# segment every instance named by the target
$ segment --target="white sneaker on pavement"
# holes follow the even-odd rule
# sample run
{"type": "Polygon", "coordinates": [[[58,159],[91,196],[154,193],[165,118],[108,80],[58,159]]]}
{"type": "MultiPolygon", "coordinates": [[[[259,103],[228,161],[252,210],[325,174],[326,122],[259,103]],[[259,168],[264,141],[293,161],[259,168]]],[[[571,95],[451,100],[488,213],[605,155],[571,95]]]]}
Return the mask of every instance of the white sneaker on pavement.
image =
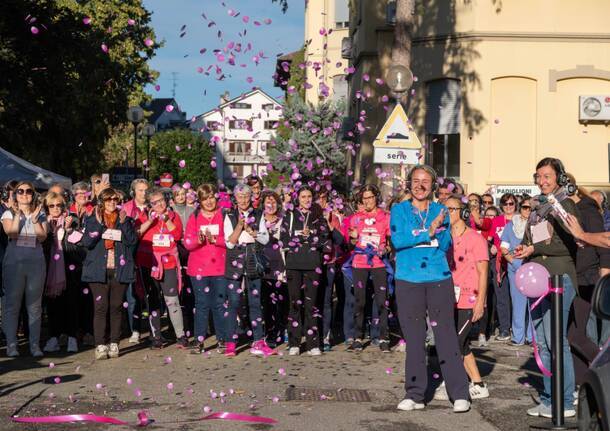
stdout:
{"type": "Polygon", "coordinates": [[[96,347],[95,354],[95,358],[96,360],[100,360],[107,359],[108,357],[108,346],[104,345],[99,345],[96,347]]]}
{"type": "Polygon", "coordinates": [[[135,344],[139,343],[140,339],[140,335],[138,331],[133,331],[131,336],[128,341],[130,343],[135,344]]]}
{"type": "Polygon", "coordinates": [[[118,358],[119,356],[119,347],[117,343],[111,343],[109,346],[108,353],[108,357],[111,358],[118,358]]]}
{"type": "Polygon", "coordinates": [[[489,391],[486,382],[485,384],[484,382],[482,386],[471,382],[469,385],[469,392],[471,399],[478,399],[487,398],[491,395],[489,395],[489,391]]]}
{"type": "Polygon", "coordinates": [[[446,388],[444,380],[436,389],[433,398],[435,400],[445,401],[449,400],[449,397],[446,388]]]}
{"type": "Polygon", "coordinates": [[[78,346],[77,339],[74,337],[68,337],[67,346],[67,352],[74,353],[78,352],[78,346]]]}
{"type": "Polygon", "coordinates": [[[453,412],[456,413],[461,413],[468,412],[470,409],[471,404],[470,401],[462,399],[458,399],[457,401],[456,399],[453,405],[453,412]]]}
{"type": "Polygon", "coordinates": [[[300,353],[300,348],[298,347],[290,347],[289,352],[288,351],[289,356],[298,356],[300,353]]]}
{"type": "Polygon", "coordinates": [[[488,342],[486,338],[485,334],[479,334],[478,339],[478,347],[484,347],[488,346],[488,342]]]}
{"type": "Polygon", "coordinates": [[[54,337],[51,337],[46,343],[44,348],[44,352],[58,352],[60,349],[58,338],[54,337]]]}
{"type": "Polygon", "coordinates": [[[307,352],[308,355],[313,356],[321,356],[322,354],[319,348],[313,348],[307,352]]]}
{"type": "Polygon", "coordinates": [[[416,402],[411,399],[404,399],[398,404],[397,409],[400,410],[404,411],[421,410],[425,408],[425,404],[416,402]]]}

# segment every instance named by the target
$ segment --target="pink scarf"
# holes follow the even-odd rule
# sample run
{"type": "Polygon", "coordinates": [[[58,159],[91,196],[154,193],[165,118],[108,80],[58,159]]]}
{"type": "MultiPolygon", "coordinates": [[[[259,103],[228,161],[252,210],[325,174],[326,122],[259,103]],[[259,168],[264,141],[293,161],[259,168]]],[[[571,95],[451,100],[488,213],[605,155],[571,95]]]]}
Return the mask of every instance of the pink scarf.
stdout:
{"type": "Polygon", "coordinates": [[[62,242],[65,234],[64,223],[64,216],[62,215],[56,220],[56,224],[53,228],[53,239],[46,280],[46,296],[52,298],[60,296],[66,287],[66,282],[65,263],[62,242]]]}

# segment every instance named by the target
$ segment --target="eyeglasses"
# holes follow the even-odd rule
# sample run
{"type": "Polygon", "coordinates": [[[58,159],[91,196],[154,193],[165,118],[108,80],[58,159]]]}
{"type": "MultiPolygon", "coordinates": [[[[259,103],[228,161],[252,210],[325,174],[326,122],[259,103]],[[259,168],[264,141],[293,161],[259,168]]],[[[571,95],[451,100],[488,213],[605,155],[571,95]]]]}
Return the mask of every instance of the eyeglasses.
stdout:
{"type": "Polygon", "coordinates": [[[531,206],[527,205],[523,205],[519,208],[522,210],[531,210],[531,206]]]}
{"type": "Polygon", "coordinates": [[[22,195],[26,194],[31,196],[35,193],[34,192],[31,188],[24,189],[18,188],[16,191],[17,194],[22,195]]]}
{"type": "Polygon", "coordinates": [[[512,201],[508,202],[506,202],[501,205],[505,206],[515,206],[515,203],[512,201]]]}
{"type": "Polygon", "coordinates": [[[160,200],[152,201],[150,202],[151,206],[155,206],[160,204],[161,203],[166,201],[163,199],[158,199],[160,200]]]}
{"type": "Polygon", "coordinates": [[[456,212],[454,211],[459,211],[462,209],[459,207],[447,207],[448,211],[451,213],[456,212]]]}
{"type": "Polygon", "coordinates": [[[119,202],[120,200],[120,198],[118,197],[110,197],[105,199],[104,198],[104,202],[112,201],[115,202],[119,202]]]}
{"type": "Polygon", "coordinates": [[[46,206],[50,209],[58,208],[59,209],[63,208],[64,205],[62,204],[49,204],[46,206]]]}
{"type": "Polygon", "coordinates": [[[483,204],[493,205],[493,201],[491,200],[483,200],[483,204]]]}

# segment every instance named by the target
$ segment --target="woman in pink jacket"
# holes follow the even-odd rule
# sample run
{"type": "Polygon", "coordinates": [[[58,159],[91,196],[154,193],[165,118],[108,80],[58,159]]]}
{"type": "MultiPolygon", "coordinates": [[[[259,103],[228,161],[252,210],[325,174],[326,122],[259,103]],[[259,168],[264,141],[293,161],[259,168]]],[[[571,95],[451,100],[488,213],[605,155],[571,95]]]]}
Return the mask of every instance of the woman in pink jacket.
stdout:
{"type": "Polygon", "coordinates": [[[218,192],[215,186],[211,184],[202,184],[197,190],[198,198],[201,206],[190,216],[186,227],[184,245],[190,252],[188,260],[187,273],[190,278],[194,291],[195,303],[194,335],[198,343],[197,348],[200,354],[204,351],[204,341],[207,334],[209,313],[212,312],[213,319],[220,350],[224,350],[226,341],[226,353],[235,352],[235,343],[226,336],[225,329],[224,292],[226,288],[225,269],[226,250],[224,238],[223,219],[222,209],[218,207],[218,192]]]}
{"type": "Polygon", "coordinates": [[[359,200],[365,209],[354,214],[350,221],[349,235],[351,243],[355,245],[354,257],[352,261],[355,304],[354,306],[355,340],[349,350],[359,351],[363,349],[362,341],[367,285],[370,276],[374,289],[374,299],[379,308],[380,348],[381,352],[390,352],[388,332],[388,308],[386,303],[388,291],[387,286],[387,272],[382,257],[386,253],[387,241],[389,234],[390,215],[379,207],[381,196],[378,188],[374,185],[364,185],[359,194],[359,200]]]}

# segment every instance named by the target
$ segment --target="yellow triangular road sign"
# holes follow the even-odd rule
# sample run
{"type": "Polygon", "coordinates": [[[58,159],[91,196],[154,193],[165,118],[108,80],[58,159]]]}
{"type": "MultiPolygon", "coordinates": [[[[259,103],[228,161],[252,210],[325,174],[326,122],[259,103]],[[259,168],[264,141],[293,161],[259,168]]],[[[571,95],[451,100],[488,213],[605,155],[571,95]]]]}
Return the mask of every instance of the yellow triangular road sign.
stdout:
{"type": "Polygon", "coordinates": [[[376,147],[406,148],[413,149],[421,149],[422,147],[420,140],[410,125],[406,114],[401,104],[396,104],[390,115],[381,129],[373,144],[376,147]]]}

